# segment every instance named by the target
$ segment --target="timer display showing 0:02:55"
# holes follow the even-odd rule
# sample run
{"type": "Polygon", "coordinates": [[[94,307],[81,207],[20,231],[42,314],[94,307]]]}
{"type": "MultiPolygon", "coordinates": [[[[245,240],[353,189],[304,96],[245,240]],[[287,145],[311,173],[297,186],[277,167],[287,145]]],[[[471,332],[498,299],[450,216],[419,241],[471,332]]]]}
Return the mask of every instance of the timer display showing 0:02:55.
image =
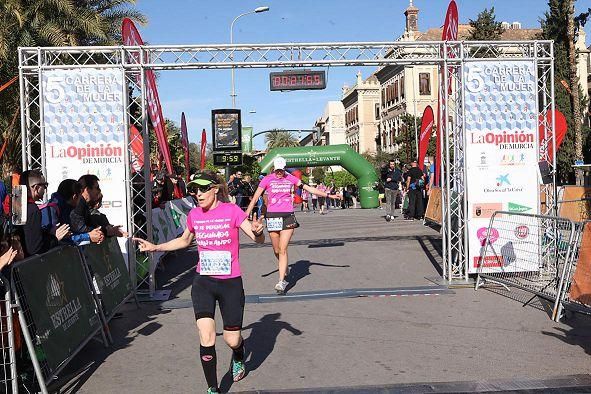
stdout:
{"type": "Polygon", "coordinates": [[[270,73],[270,91],[279,90],[314,90],[326,88],[326,77],[324,71],[306,71],[298,72],[291,71],[287,72],[274,72],[270,73]]]}
{"type": "Polygon", "coordinates": [[[278,76],[273,76],[273,85],[277,87],[282,86],[288,87],[295,86],[323,86],[322,80],[319,74],[313,75],[296,75],[288,76],[290,75],[278,76]]]}

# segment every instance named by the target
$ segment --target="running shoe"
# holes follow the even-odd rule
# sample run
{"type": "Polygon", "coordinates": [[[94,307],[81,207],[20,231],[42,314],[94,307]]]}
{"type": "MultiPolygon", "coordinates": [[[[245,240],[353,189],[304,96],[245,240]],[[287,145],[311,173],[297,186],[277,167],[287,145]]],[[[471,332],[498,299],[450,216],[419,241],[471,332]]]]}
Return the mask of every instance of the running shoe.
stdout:
{"type": "Polygon", "coordinates": [[[219,389],[215,387],[209,387],[207,391],[207,394],[211,394],[220,393],[219,389]]]}
{"type": "Polygon", "coordinates": [[[392,218],[390,215],[386,215],[385,220],[388,222],[390,222],[392,218]]]}
{"type": "Polygon", "coordinates": [[[275,290],[276,290],[278,294],[285,294],[285,291],[288,284],[288,282],[284,280],[282,280],[275,285],[275,290]]]}
{"type": "Polygon", "coordinates": [[[243,361],[239,361],[232,359],[232,364],[231,369],[232,367],[233,382],[237,382],[244,378],[246,370],[245,371],[245,366],[243,361]]]}

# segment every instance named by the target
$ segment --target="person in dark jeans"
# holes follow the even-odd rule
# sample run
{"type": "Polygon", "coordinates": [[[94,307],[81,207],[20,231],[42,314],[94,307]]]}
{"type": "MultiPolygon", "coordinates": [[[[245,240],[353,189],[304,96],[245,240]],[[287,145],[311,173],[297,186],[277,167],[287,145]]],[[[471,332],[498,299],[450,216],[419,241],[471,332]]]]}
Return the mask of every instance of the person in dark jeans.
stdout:
{"type": "Polygon", "coordinates": [[[409,198],[409,202],[408,209],[406,213],[405,220],[421,219],[424,213],[423,196],[423,191],[425,183],[424,174],[417,165],[417,161],[415,160],[411,163],[411,167],[407,174],[406,182],[409,198]]]}
{"type": "Polygon", "coordinates": [[[395,160],[390,160],[388,165],[382,173],[382,180],[384,183],[386,202],[386,221],[391,221],[395,216],[396,202],[400,193],[399,186],[403,179],[401,170],[397,168],[395,160]]]}

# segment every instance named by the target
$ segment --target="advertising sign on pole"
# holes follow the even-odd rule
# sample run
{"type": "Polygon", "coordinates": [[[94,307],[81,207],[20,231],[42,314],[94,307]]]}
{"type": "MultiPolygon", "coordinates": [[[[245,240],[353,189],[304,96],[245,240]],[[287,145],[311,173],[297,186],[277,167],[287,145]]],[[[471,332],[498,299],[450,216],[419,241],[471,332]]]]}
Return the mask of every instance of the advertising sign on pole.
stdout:
{"type": "Polygon", "coordinates": [[[212,111],[213,148],[214,151],[233,151],[242,149],[241,142],[242,144],[241,132],[242,128],[241,121],[241,111],[238,109],[217,109],[212,111]]]}
{"type": "Polygon", "coordinates": [[[48,186],[48,196],[55,191],[62,180],[70,178],[77,180],[81,175],[92,174],[98,176],[103,196],[103,204],[101,211],[106,214],[111,223],[123,226],[123,230],[128,231],[127,225],[128,209],[126,201],[126,133],[124,97],[124,75],[122,69],[103,69],[86,68],[71,70],[42,70],[43,131],[45,140],[46,170],[48,186]]]}
{"type": "Polygon", "coordinates": [[[491,247],[486,249],[489,255],[480,257],[481,250],[486,240],[489,222],[495,210],[513,211],[519,206],[519,212],[539,214],[538,147],[538,121],[536,91],[536,69],[534,61],[481,61],[464,64],[465,86],[465,144],[466,192],[468,200],[469,273],[477,273],[478,263],[482,264],[482,272],[538,271],[536,263],[526,263],[532,259],[520,259],[519,254],[538,244],[537,230],[516,222],[515,231],[508,236],[498,237],[498,229],[492,228],[488,237],[491,247]],[[525,248],[523,244],[531,244],[530,248],[525,248]],[[513,264],[519,260],[519,266],[513,264]],[[502,252],[510,249],[511,253],[502,252]]]}
{"type": "Polygon", "coordinates": [[[252,143],[253,127],[245,126],[246,127],[242,127],[242,151],[250,153],[252,150],[252,143]]]}
{"type": "MultiPolygon", "coordinates": [[[[167,137],[165,126],[165,120],[163,115],[158,93],[155,74],[149,68],[146,72],[146,93],[148,105],[148,113],[158,142],[160,155],[162,156],[166,165],[168,173],[174,173],[167,137]]],[[[144,43],[139,33],[132,20],[128,18],[124,18],[122,26],[122,38],[125,45],[132,46],[142,46],[144,43]]],[[[137,57],[140,57],[138,52],[137,57]]]]}

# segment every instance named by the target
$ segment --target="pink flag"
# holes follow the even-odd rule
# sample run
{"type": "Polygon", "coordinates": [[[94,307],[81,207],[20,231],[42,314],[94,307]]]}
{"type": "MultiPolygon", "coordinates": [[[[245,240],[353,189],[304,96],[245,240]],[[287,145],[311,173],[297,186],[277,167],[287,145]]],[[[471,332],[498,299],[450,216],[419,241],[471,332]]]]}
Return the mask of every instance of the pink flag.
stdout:
{"type": "MultiPolygon", "coordinates": [[[[445,131],[446,108],[447,104],[443,93],[445,88],[443,71],[440,67],[440,84],[438,106],[438,126],[436,132],[436,148],[434,185],[440,185],[440,176],[441,156],[442,154],[440,136],[442,132],[445,136],[446,130],[445,131]]],[[[442,41],[453,41],[457,40],[458,28],[458,13],[457,6],[454,0],[450,0],[446,14],[445,21],[443,28],[442,37],[442,41]]],[[[451,93],[451,70],[448,68],[448,94],[451,93]]],[[[448,53],[448,56],[453,56],[453,53],[448,53]]]]}
{"type": "Polygon", "coordinates": [[[143,138],[137,128],[131,124],[130,129],[131,152],[132,158],[132,168],[134,172],[139,172],[144,165],[143,138]]]}
{"type": "MultiPolygon", "coordinates": [[[[159,151],[164,160],[168,173],[173,173],[174,171],[170,154],[165,126],[165,121],[163,116],[158,94],[155,76],[153,70],[146,70],[146,89],[148,105],[148,113],[153,126],[159,147],[159,151]]],[[[139,32],[130,18],[124,18],[122,28],[122,36],[124,45],[129,46],[140,46],[144,45],[139,32]]],[[[139,52],[132,56],[137,60],[139,59],[139,52]]]]}
{"type": "MultiPolygon", "coordinates": [[[[557,152],[567,132],[567,122],[565,116],[558,110],[554,110],[555,126],[555,131],[554,129],[556,144],[556,150],[557,152]]],[[[542,123],[544,114],[540,114],[539,138],[540,146],[541,146],[546,137],[546,131],[543,123],[542,123]]],[[[548,156],[550,159],[551,163],[553,159],[553,146],[552,141],[549,141],[547,146],[548,156]]],[[[546,116],[546,120],[548,125],[552,126],[552,112],[547,112],[546,116]]]]}
{"type": "Polygon", "coordinates": [[[205,167],[206,159],[206,145],[207,141],[206,132],[204,128],[202,131],[201,141],[200,160],[200,168],[202,171],[205,167]]]}
{"type": "Polygon", "coordinates": [[[432,133],[433,126],[434,122],[434,115],[433,110],[431,106],[427,106],[424,111],[422,118],[419,141],[418,164],[421,169],[424,170],[424,160],[432,133]]]}
{"type": "Polygon", "coordinates": [[[185,116],[184,111],[181,116],[181,140],[183,147],[185,159],[185,166],[187,182],[189,181],[190,172],[189,155],[189,144],[188,135],[185,116]]]}

